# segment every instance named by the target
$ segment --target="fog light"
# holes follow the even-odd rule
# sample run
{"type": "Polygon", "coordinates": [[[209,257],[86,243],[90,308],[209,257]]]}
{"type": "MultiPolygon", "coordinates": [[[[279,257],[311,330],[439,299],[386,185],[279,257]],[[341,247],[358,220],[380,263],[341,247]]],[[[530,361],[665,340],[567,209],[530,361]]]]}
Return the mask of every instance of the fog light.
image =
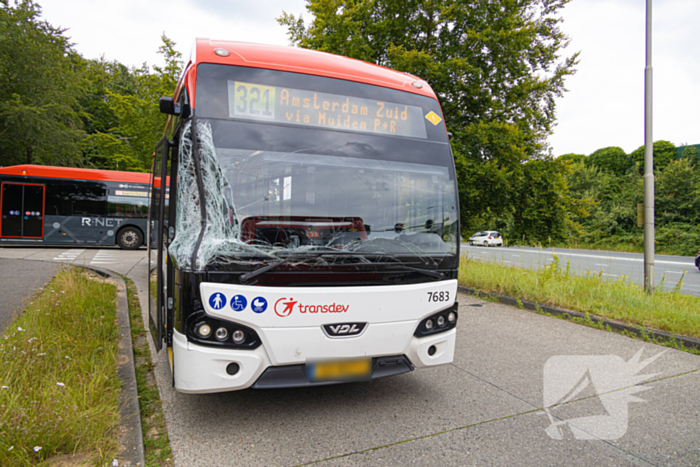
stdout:
{"type": "Polygon", "coordinates": [[[203,324],[198,327],[197,331],[200,336],[206,338],[210,336],[211,332],[211,327],[207,324],[203,324]]]}
{"type": "Polygon", "coordinates": [[[226,370],[227,374],[231,375],[232,376],[236,374],[237,374],[240,369],[240,365],[237,363],[229,363],[231,364],[227,365],[226,370]]]}
{"type": "Polygon", "coordinates": [[[440,315],[437,319],[437,322],[438,326],[442,327],[445,325],[446,321],[444,316],[440,315]]]}
{"type": "Polygon", "coordinates": [[[245,335],[243,331],[239,330],[235,330],[237,331],[234,331],[232,337],[233,337],[233,341],[238,344],[242,343],[245,339],[245,335]]]}
{"type": "Polygon", "coordinates": [[[228,331],[225,327],[221,327],[216,330],[216,331],[215,335],[218,341],[225,341],[228,336],[228,331]]]}
{"type": "Polygon", "coordinates": [[[436,348],[434,345],[431,345],[428,350],[428,352],[429,356],[433,356],[435,354],[437,349],[436,348]]]}
{"type": "Polygon", "coordinates": [[[456,314],[454,312],[450,312],[448,315],[448,320],[450,323],[454,323],[456,320],[456,314]]]}
{"type": "Polygon", "coordinates": [[[432,330],[434,326],[434,324],[432,320],[430,319],[428,320],[427,320],[425,324],[425,328],[428,330],[432,330]]]}

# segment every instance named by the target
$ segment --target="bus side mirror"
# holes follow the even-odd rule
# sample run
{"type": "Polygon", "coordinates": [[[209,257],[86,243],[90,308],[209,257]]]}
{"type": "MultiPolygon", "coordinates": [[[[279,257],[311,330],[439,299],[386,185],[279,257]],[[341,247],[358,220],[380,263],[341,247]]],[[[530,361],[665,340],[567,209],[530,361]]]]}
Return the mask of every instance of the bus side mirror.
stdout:
{"type": "Polygon", "coordinates": [[[172,115],[181,115],[181,105],[174,102],[172,97],[161,97],[159,100],[159,108],[160,112],[165,114],[172,115]]]}

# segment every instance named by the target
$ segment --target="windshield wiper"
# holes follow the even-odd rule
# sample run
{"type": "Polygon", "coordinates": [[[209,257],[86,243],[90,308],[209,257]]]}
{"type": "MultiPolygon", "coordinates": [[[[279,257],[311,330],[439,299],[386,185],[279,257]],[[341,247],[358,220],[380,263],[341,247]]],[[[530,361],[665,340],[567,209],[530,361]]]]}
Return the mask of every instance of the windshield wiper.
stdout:
{"type": "MultiPolygon", "coordinates": [[[[241,283],[245,283],[258,276],[276,268],[292,260],[301,260],[329,255],[336,256],[366,256],[357,253],[338,250],[340,251],[307,251],[303,253],[292,254],[247,273],[243,274],[239,277],[241,283]]],[[[444,279],[444,273],[437,271],[409,266],[405,264],[397,262],[379,263],[368,262],[366,263],[353,263],[353,265],[360,266],[375,266],[379,265],[394,266],[404,270],[416,272],[438,279],[444,279]]]]}
{"type": "Polygon", "coordinates": [[[332,252],[326,251],[307,251],[307,252],[296,254],[291,254],[274,262],[261,267],[248,273],[242,274],[239,278],[241,282],[245,284],[250,280],[258,276],[276,268],[281,265],[295,259],[301,260],[309,258],[315,258],[323,255],[327,255],[332,252]]]}
{"type": "Polygon", "coordinates": [[[432,277],[439,279],[443,279],[445,277],[444,273],[437,271],[414,267],[403,264],[397,263],[389,263],[398,267],[404,270],[417,272],[423,274],[427,276],[432,277]]]}

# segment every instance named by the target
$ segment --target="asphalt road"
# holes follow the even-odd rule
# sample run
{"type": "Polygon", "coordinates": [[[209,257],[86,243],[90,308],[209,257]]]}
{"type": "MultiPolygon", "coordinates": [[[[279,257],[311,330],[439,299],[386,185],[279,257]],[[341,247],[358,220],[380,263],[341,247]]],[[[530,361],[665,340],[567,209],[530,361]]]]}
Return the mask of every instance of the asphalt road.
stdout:
{"type": "Polygon", "coordinates": [[[44,285],[50,281],[60,268],[60,265],[48,265],[43,262],[8,259],[0,258],[0,297],[0,335],[4,333],[5,329],[16,315],[24,309],[27,303],[44,285]]]}
{"type": "MultiPolygon", "coordinates": [[[[474,259],[496,262],[529,269],[536,269],[552,262],[554,253],[559,259],[560,265],[563,269],[569,260],[572,273],[584,274],[590,271],[602,272],[604,278],[612,280],[625,276],[634,283],[643,286],[644,278],[644,254],[588,250],[516,247],[480,247],[461,244],[461,254],[474,259]]],[[[657,287],[663,286],[663,290],[672,290],[682,278],[681,292],[688,295],[700,296],[700,272],[694,263],[695,257],[688,257],[661,255],[655,255],[655,283],[657,287]]]]}
{"type": "MultiPolygon", "coordinates": [[[[700,357],[557,319],[461,295],[456,355],[453,364],[370,382],[305,389],[255,390],[209,395],[179,394],[173,390],[165,351],[154,356],[156,374],[176,466],[297,465],[316,463],[323,465],[500,465],[507,466],[576,465],[699,466],[700,462],[700,357]],[[569,402],[545,412],[541,409],[564,401],[569,394],[569,402]],[[635,379],[635,375],[653,375],[646,381],[635,379]],[[637,389],[644,390],[634,395],[627,393],[637,389]],[[653,362],[645,359],[661,354],[653,362]]],[[[0,248],[0,257],[31,257],[51,262],[102,263],[102,267],[124,272],[136,282],[144,315],[148,283],[144,251],[126,252],[115,250],[41,250],[0,248]]]]}

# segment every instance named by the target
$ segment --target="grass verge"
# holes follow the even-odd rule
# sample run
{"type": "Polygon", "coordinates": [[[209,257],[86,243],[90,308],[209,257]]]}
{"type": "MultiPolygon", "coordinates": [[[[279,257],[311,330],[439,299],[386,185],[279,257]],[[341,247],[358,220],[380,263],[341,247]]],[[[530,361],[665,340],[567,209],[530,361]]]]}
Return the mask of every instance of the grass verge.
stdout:
{"type": "Polygon", "coordinates": [[[590,272],[584,275],[572,275],[568,262],[562,267],[557,256],[553,255],[553,263],[537,270],[527,270],[491,262],[476,261],[462,258],[460,263],[459,284],[487,292],[493,292],[570,310],[591,314],[625,323],[669,332],[673,334],[700,338],[700,298],[680,294],[681,279],[672,292],[656,291],[651,297],[624,276],[614,281],[605,280],[600,273],[590,272]]]}
{"type": "Polygon", "coordinates": [[[89,279],[89,274],[82,270],[71,268],[60,271],[51,282],[8,327],[0,344],[0,466],[34,465],[58,456],[82,453],[83,461],[102,466],[116,456],[118,448],[117,439],[120,384],[116,366],[118,331],[116,320],[116,287],[112,284],[89,279]]]}
{"type": "Polygon", "coordinates": [[[147,466],[170,466],[174,464],[157,384],[153,372],[154,367],[151,358],[143,322],[136,286],[130,279],[122,276],[127,285],[131,330],[135,361],[135,366],[143,433],[145,458],[147,466]]]}

